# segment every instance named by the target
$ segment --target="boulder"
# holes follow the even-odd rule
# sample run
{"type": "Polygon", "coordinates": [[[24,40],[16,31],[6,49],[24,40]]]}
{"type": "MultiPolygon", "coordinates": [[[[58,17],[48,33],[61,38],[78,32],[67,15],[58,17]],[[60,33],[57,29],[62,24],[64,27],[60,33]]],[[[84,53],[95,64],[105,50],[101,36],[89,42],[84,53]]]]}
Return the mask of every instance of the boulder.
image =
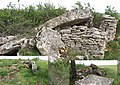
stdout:
{"type": "Polygon", "coordinates": [[[90,67],[93,69],[97,69],[98,68],[95,64],[91,64],[90,67]]]}
{"type": "Polygon", "coordinates": [[[100,76],[105,76],[106,74],[104,71],[99,68],[98,69],[94,69],[93,72],[93,74],[100,76]]]}
{"type": "Polygon", "coordinates": [[[30,69],[34,75],[37,71],[37,66],[35,62],[36,61],[25,61],[21,62],[24,64],[24,67],[30,69]]]}
{"type": "Polygon", "coordinates": [[[41,32],[38,36],[35,37],[37,37],[36,40],[37,44],[36,42],[36,46],[42,55],[46,55],[50,57],[49,58],[50,61],[55,60],[59,58],[60,58],[60,57],[62,50],[64,54],[65,49],[64,51],[65,45],[61,40],[61,37],[59,33],[58,32],[51,29],[45,29],[42,31],[41,32]]]}
{"type": "Polygon", "coordinates": [[[75,85],[112,85],[112,84],[114,80],[115,79],[110,78],[102,77],[94,75],[90,75],[81,80],[75,81],[75,85]]]}
{"type": "Polygon", "coordinates": [[[91,66],[86,66],[82,68],[77,71],[77,74],[83,74],[87,75],[92,74],[100,76],[105,76],[106,74],[106,72],[105,71],[94,64],[89,65],[91,66]]]}
{"type": "Polygon", "coordinates": [[[20,39],[13,40],[4,44],[0,46],[0,55],[11,55],[14,54],[12,55],[17,55],[18,50],[21,48],[21,44],[24,42],[25,38],[21,38],[23,39],[18,40],[20,39]]]}
{"type": "Polygon", "coordinates": [[[35,74],[37,71],[37,66],[35,62],[36,61],[31,61],[31,69],[33,74],[35,74]]]}

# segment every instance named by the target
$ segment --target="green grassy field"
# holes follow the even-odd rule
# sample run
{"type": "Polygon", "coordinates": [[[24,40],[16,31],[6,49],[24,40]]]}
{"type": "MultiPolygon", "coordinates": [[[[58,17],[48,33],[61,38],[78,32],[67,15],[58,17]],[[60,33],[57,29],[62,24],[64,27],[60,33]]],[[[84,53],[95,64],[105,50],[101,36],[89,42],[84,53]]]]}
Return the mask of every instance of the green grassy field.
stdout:
{"type": "Polygon", "coordinates": [[[24,61],[22,60],[14,60],[2,59],[4,60],[0,60],[0,85],[48,85],[48,62],[46,61],[41,60],[37,59],[33,59],[36,63],[38,67],[38,69],[36,73],[37,74],[32,74],[31,70],[27,68],[25,68],[21,61],[24,61]],[[11,66],[13,65],[17,65],[15,67],[11,66]]]}
{"type": "Polygon", "coordinates": [[[104,77],[110,78],[113,78],[114,80],[113,85],[118,85],[117,82],[117,65],[103,65],[98,67],[105,69],[103,70],[108,74],[104,77]]]}
{"type": "Polygon", "coordinates": [[[118,78],[118,85],[120,85],[120,64],[119,62],[117,66],[118,68],[117,67],[118,72],[117,74],[118,78]]]}

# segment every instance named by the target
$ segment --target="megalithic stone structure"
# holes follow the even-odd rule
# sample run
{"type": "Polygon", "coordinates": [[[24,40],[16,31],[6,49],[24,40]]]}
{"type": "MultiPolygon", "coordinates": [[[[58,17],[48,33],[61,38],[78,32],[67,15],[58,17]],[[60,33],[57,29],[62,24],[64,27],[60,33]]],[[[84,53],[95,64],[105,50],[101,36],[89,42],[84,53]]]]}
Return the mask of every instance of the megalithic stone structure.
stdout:
{"type": "Polygon", "coordinates": [[[102,59],[104,58],[104,51],[106,47],[106,43],[114,39],[116,31],[116,28],[117,20],[113,17],[106,15],[102,17],[100,26],[97,28],[93,27],[93,17],[91,12],[87,9],[82,9],[84,10],[76,11],[70,11],[64,14],[50,20],[46,22],[40,26],[38,28],[38,32],[36,36],[37,45],[36,43],[36,45],[39,50],[42,54],[50,56],[54,56],[54,58],[59,58],[61,54],[59,53],[59,49],[62,48],[64,48],[64,51],[66,46],[68,49],[73,48],[81,52],[82,53],[84,53],[87,58],[91,59],[95,58],[102,59]]]}

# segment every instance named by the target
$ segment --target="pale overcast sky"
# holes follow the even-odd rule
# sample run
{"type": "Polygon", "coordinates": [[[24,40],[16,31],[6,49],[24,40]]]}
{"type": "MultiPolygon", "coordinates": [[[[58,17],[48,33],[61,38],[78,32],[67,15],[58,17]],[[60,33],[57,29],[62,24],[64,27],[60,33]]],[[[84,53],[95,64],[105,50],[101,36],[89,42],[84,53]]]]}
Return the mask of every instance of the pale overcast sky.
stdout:
{"type": "MultiPolygon", "coordinates": [[[[50,2],[54,4],[56,6],[60,5],[66,7],[67,9],[71,9],[72,7],[73,5],[74,7],[75,2],[80,1],[84,6],[84,4],[89,2],[93,8],[94,7],[96,10],[97,11],[103,13],[105,8],[107,7],[105,6],[110,6],[110,4],[113,8],[114,6],[116,10],[120,13],[120,0],[20,0],[20,4],[22,4],[26,6],[29,5],[38,4],[40,2],[44,3],[45,2],[50,2]]],[[[10,3],[8,2],[12,2],[14,4],[18,4],[17,1],[19,0],[4,0],[0,2],[0,8],[4,8],[8,6],[7,5],[10,3]]]]}
{"type": "Polygon", "coordinates": [[[117,65],[117,60],[83,60],[79,61],[81,60],[76,60],[75,63],[78,64],[91,65],[91,64],[100,65],[117,65]]]}
{"type": "Polygon", "coordinates": [[[28,59],[39,58],[41,60],[48,60],[48,56],[10,56],[12,57],[8,56],[0,56],[0,59],[28,59]]]}

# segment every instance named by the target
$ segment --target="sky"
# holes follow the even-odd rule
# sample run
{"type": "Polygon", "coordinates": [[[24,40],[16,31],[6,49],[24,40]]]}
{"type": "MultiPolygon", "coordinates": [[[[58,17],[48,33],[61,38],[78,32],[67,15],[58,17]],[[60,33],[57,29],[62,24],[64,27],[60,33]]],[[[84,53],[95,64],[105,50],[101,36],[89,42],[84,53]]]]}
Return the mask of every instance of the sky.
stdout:
{"type": "Polygon", "coordinates": [[[117,60],[85,60],[79,61],[81,60],[76,60],[75,63],[78,64],[83,64],[88,66],[92,64],[99,65],[117,65],[117,60]]]}
{"type": "Polygon", "coordinates": [[[0,59],[26,59],[24,60],[28,59],[39,58],[41,60],[48,60],[48,56],[11,56],[13,57],[7,56],[0,56],[0,59]]]}
{"type": "MultiPolygon", "coordinates": [[[[103,13],[105,8],[107,7],[105,6],[110,6],[110,4],[113,8],[114,6],[116,11],[117,10],[120,14],[120,0],[20,0],[19,4],[23,4],[24,6],[33,5],[37,4],[43,2],[41,3],[50,2],[54,4],[57,8],[60,4],[60,6],[63,6],[70,10],[71,8],[72,10],[72,8],[77,1],[80,1],[83,6],[85,3],[90,3],[91,6],[95,8],[97,12],[103,13]]],[[[4,8],[8,6],[7,5],[11,2],[14,4],[17,4],[18,6],[18,2],[17,1],[19,0],[2,0],[4,1],[0,2],[0,8],[4,8]]]]}

